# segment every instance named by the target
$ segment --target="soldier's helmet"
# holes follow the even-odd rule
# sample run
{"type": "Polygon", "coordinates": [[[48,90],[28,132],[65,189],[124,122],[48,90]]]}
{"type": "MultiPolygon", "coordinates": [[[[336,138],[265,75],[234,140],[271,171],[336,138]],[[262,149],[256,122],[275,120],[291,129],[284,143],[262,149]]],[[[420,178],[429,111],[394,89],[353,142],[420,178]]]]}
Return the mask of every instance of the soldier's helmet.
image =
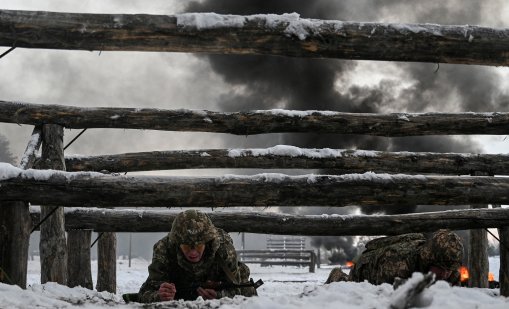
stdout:
{"type": "Polygon", "coordinates": [[[450,270],[457,270],[461,265],[463,257],[463,245],[459,236],[451,231],[442,229],[434,233],[432,237],[426,243],[423,247],[420,253],[421,259],[424,265],[428,266],[436,266],[450,270]]]}
{"type": "Polygon", "coordinates": [[[206,214],[196,210],[186,210],[186,211],[179,213],[174,220],[170,233],[170,238],[176,245],[185,244],[190,245],[205,244],[217,238],[218,236],[218,231],[206,214]]]}

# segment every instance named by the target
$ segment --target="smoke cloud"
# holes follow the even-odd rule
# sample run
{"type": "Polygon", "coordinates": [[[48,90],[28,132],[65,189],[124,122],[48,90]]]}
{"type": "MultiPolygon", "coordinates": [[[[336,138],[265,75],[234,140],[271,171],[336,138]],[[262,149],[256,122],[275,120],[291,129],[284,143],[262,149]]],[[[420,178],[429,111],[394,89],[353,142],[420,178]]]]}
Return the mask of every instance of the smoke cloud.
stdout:
{"type": "MultiPolygon", "coordinates": [[[[0,100],[24,101],[36,103],[73,105],[86,107],[101,106],[172,108],[187,108],[232,111],[281,108],[303,110],[311,109],[350,112],[406,112],[505,111],[509,103],[507,92],[502,91],[500,72],[495,68],[474,66],[358,61],[348,61],[329,59],[300,59],[264,56],[202,55],[198,56],[176,53],[92,52],[17,49],[0,61],[0,100]]],[[[110,1],[90,0],[77,3],[60,0],[49,3],[25,0],[6,0],[3,9],[43,10],[72,12],[173,14],[181,12],[212,12],[228,14],[298,13],[304,18],[382,22],[417,22],[447,24],[479,24],[496,27],[506,26],[507,4],[501,0],[486,1],[468,0],[388,1],[354,0],[331,1],[327,0],[304,1],[300,0],[257,1],[213,0],[186,2],[172,0],[158,1],[110,1]]],[[[277,134],[243,137],[209,134],[119,130],[89,130],[66,151],[85,155],[157,150],[232,147],[269,147],[279,143],[304,147],[318,147],[399,151],[481,152],[481,147],[466,137],[429,137],[393,138],[304,134],[277,134]]],[[[13,124],[0,124],[0,131],[10,143],[10,150],[15,155],[21,155],[29,138],[32,127],[13,124]]],[[[322,208],[301,207],[290,210],[300,214],[345,213],[359,212],[359,208],[322,208]]],[[[364,213],[401,213],[411,211],[426,211],[430,208],[402,205],[396,208],[362,207],[364,213]]],[[[353,238],[313,238],[313,242],[329,248],[328,240],[335,240],[343,252],[353,252],[353,238]]],[[[66,130],[64,138],[68,141],[79,132],[66,130]]],[[[220,174],[224,171],[200,171],[201,175],[209,173],[220,174]]],[[[0,151],[7,148],[0,144],[0,151]]]]}
{"type": "MultiPolygon", "coordinates": [[[[212,68],[229,86],[229,90],[220,97],[219,106],[226,111],[280,108],[302,110],[329,110],[347,112],[378,113],[383,112],[421,112],[434,111],[441,112],[472,111],[477,112],[506,110],[509,100],[507,94],[501,91],[499,85],[500,78],[492,68],[452,65],[442,65],[415,63],[377,64],[375,69],[390,71],[397,67],[397,79],[387,74],[374,83],[370,78],[371,72],[362,72],[362,62],[322,59],[299,59],[264,56],[207,55],[202,57],[208,60],[212,68]],[[360,74],[369,82],[362,84],[355,84],[349,79],[360,74]]],[[[278,14],[296,12],[305,18],[368,21],[437,23],[444,24],[478,24],[487,20],[482,17],[493,10],[490,5],[480,1],[395,1],[262,1],[209,0],[191,3],[185,8],[189,12],[211,12],[242,15],[270,13],[278,14]],[[403,11],[407,21],[399,20],[403,11]]],[[[278,141],[301,147],[321,147],[400,151],[467,152],[480,152],[482,148],[467,137],[428,137],[388,138],[357,136],[345,136],[302,134],[283,134],[278,141]]],[[[352,258],[356,251],[352,237],[313,237],[312,244],[323,246],[329,250],[339,249],[341,262],[352,258]]],[[[419,207],[412,205],[400,205],[396,207],[361,207],[361,211],[367,214],[380,213],[392,214],[419,211],[429,211],[432,207],[419,207]]],[[[301,214],[350,213],[350,210],[331,208],[309,208],[301,207],[281,210],[301,214]]]]}

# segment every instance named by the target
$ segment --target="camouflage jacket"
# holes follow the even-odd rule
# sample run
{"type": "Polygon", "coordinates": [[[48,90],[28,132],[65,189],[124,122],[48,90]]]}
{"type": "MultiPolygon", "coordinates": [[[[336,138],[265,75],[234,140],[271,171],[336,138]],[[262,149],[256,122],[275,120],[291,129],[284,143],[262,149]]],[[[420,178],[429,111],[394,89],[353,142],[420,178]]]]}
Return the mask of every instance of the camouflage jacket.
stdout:
{"type": "Polygon", "coordinates": [[[416,233],[412,233],[391,237],[386,237],[372,240],[366,244],[366,249],[359,258],[351,271],[349,276],[351,281],[361,282],[366,280],[373,284],[389,283],[392,284],[395,277],[406,278],[411,277],[412,273],[418,271],[424,271],[421,266],[419,257],[420,247],[426,243],[426,239],[422,234],[416,233]]]}
{"type": "MultiPolygon", "coordinates": [[[[231,282],[223,269],[226,265],[235,279],[236,283],[248,281],[249,277],[249,269],[244,265],[238,262],[236,254],[231,237],[227,233],[221,229],[217,228],[218,234],[218,247],[215,252],[211,252],[210,248],[206,248],[202,260],[198,263],[186,263],[182,256],[177,244],[173,243],[169,234],[154,245],[153,257],[152,262],[149,266],[149,276],[138,292],[140,302],[155,302],[160,301],[157,292],[161,283],[166,282],[174,283],[176,287],[176,292],[175,299],[194,300],[198,297],[196,290],[196,284],[204,282],[208,280],[214,281],[231,282]]],[[[256,295],[254,288],[233,288],[218,291],[218,298],[239,295],[249,296],[256,295]]]]}
{"type": "MultiPolygon", "coordinates": [[[[422,233],[412,233],[395,236],[378,238],[371,241],[366,244],[366,249],[361,255],[350,272],[348,280],[360,282],[366,280],[373,284],[389,283],[393,284],[396,277],[403,279],[410,278],[414,272],[428,273],[432,260],[438,261],[437,256],[444,255],[450,255],[457,259],[461,259],[461,255],[457,255],[458,251],[456,246],[463,248],[460,243],[454,243],[451,248],[437,252],[425,254],[429,249],[425,250],[426,238],[422,233]]],[[[453,284],[458,284],[459,272],[458,267],[452,262],[452,273],[448,281],[453,284]]],[[[443,248],[447,248],[445,243],[443,248]]]]}

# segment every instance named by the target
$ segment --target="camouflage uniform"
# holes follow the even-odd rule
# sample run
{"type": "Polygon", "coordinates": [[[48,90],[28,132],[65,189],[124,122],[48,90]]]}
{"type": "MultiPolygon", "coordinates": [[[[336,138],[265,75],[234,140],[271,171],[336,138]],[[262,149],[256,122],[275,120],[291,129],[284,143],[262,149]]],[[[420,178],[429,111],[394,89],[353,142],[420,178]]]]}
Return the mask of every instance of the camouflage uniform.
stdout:
{"type": "Polygon", "coordinates": [[[341,281],[350,281],[361,282],[366,280],[373,284],[389,283],[393,284],[396,277],[404,279],[411,277],[413,272],[420,272],[427,273],[432,265],[453,271],[448,281],[456,285],[459,277],[459,270],[463,256],[463,246],[458,235],[446,230],[439,230],[433,234],[432,238],[427,240],[423,234],[419,233],[413,233],[375,239],[366,244],[366,249],[361,255],[348,276],[339,267],[332,270],[326,283],[341,281]]]}
{"type": "MultiPolygon", "coordinates": [[[[169,234],[154,245],[153,258],[148,268],[150,274],[138,293],[140,302],[154,302],[159,301],[158,290],[162,282],[174,283],[176,288],[175,299],[194,300],[198,297],[196,284],[206,282],[207,280],[238,283],[249,281],[249,268],[244,264],[238,261],[231,237],[224,230],[214,227],[207,215],[195,210],[188,210],[177,215],[169,234]],[[194,245],[205,242],[206,246],[201,260],[196,263],[189,262],[179,248],[180,244],[194,245]]],[[[247,288],[234,288],[217,291],[218,298],[239,295],[249,296],[256,295],[256,289],[249,287],[247,288]]]]}

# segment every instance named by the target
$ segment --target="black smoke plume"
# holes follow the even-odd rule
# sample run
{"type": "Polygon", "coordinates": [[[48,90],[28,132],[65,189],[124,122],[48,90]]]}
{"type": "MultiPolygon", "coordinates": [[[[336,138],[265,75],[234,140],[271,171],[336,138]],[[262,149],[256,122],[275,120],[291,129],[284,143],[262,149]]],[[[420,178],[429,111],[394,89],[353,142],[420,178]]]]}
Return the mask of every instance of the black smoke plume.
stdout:
{"type": "MultiPolygon", "coordinates": [[[[446,112],[463,111],[486,112],[507,110],[509,99],[497,86],[499,79],[492,68],[474,66],[409,63],[397,64],[400,72],[401,83],[386,78],[373,86],[356,85],[348,81],[348,76],[358,67],[358,62],[329,59],[303,59],[263,56],[206,55],[211,67],[231,86],[230,91],[220,99],[224,111],[282,108],[300,110],[329,110],[347,112],[378,113],[383,112],[446,112]]],[[[482,22],[482,13],[490,5],[476,0],[422,1],[373,1],[361,0],[329,1],[325,0],[311,1],[286,0],[266,1],[207,0],[189,3],[186,12],[211,12],[242,15],[272,13],[277,14],[297,12],[304,18],[351,20],[370,22],[414,22],[449,24],[478,24],[482,22]],[[399,20],[402,15],[408,20],[399,20]]],[[[468,152],[480,152],[482,148],[465,137],[438,137],[384,138],[364,136],[346,136],[302,134],[285,134],[282,139],[283,143],[300,147],[320,147],[399,151],[468,152]]],[[[391,214],[413,212],[417,208],[412,205],[402,205],[398,207],[364,207],[360,210],[367,214],[378,213],[391,214]]],[[[336,237],[336,246],[348,255],[354,254],[352,237],[336,237]]],[[[345,213],[335,208],[303,208],[291,209],[300,214],[345,213]]],[[[331,248],[330,238],[314,238],[313,242],[331,248]]]]}

